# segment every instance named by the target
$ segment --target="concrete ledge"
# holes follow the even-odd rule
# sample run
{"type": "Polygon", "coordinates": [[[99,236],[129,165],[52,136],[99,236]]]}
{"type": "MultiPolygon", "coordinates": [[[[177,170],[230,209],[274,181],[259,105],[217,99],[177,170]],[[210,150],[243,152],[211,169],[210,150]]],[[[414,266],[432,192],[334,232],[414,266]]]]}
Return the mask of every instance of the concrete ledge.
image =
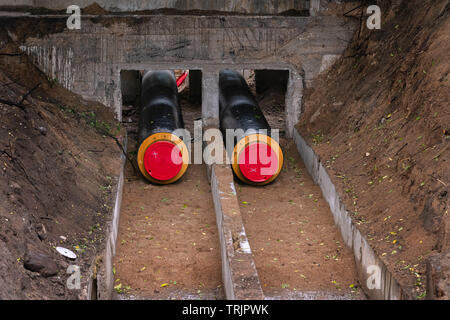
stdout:
{"type": "MultiPolygon", "coordinates": [[[[215,164],[207,165],[208,171],[208,178],[210,179],[220,243],[222,266],[222,277],[226,299],[229,300],[257,300],[264,299],[264,296],[243,223],[233,179],[233,174],[230,165],[225,164],[221,165],[215,164]]],[[[222,143],[223,156],[226,157],[225,150],[222,143]]]]}
{"type": "Polygon", "coordinates": [[[368,298],[380,300],[384,299],[389,300],[412,299],[400,286],[364,237],[353,222],[324,166],[314,151],[306,142],[296,128],[294,131],[294,141],[308,171],[314,180],[320,187],[324,197],[329,205],[335,221],[347,246],[353,251],[359,280],[368,298]]]}
{"type": "MultiPolygon", "coordinates": [[[[122,161],[120,173],[117,179],[117,185],[115,189],[115,199],[113,211],[113,215],[111,221],[107,224],[105,234],[105,247],[102,253],[98,255],[94,265],[94,271],[92,275],[92,287],[90,291],[95,290],[96,294],[90,293],[88,295],[88,299],[108,300],[111,299],[112,295],[114,281],[113,266],[113,259],[116,252],[116,242],[118,233],[119,221],[122,199],[122,194],[123,190],[126,159],[125,155],[122,152],[121,159],[122,161]]],[[[127,148],[127,136],[125,133],[123,146],[126,153],[127,148]]]]}

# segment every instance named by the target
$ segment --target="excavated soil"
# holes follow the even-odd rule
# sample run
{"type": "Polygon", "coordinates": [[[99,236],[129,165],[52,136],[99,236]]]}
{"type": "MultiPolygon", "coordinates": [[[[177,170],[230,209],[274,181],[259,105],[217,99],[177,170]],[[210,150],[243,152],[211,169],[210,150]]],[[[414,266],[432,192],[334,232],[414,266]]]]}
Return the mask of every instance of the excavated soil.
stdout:
{"type": "Polygon", "coordinates": [[[351,44],[344,54],[328,72],[319,77],[305,95],[305,109],[298,127],[302,134],[320,157],[328,171],[354,221],[383,261],[411,298],[425,298],[425,277],[426,261],[429,254],[448,251],[449,228],[448,203],[449,166],[448,161],[450,154],[448,146],[450,116],[449,103],[450,98],[449,83],[450,22],[448,1],[397,1],[395,5],[383,0],[382,30],[372,31],[363,26],[360,35],[356,34],[351,44]]]}
{"type": "Polygon", "coordinates": [[[120,150],[113,139],[104,135],[118,133],[113,116],[103,105],[86,101],[62,88],[56,82],[51,82],[27,59],[1,28],[0,33],[0,253],[0,299],[69,299],[86,298],[80,290],[69,290],[65,284],[69,276],[66,272],[69,264],[81,266],[82,283],[89,281],[96,257],[104,247],[105,222],[109,220],[113,201],[111,192],[118,176],[120,165],[120,150]],[[55,246],[61,246],[73,250],[77,255],[77,259],[71,262],[56,252],[55,246]]]}

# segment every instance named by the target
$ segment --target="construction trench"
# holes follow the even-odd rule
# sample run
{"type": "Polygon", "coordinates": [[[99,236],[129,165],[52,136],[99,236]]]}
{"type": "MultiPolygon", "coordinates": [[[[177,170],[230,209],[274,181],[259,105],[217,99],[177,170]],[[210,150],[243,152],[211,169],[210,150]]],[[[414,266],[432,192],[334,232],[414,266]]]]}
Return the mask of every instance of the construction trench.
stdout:
{"type": "MultiPolygon", "coordinates": [[[[112,221],[107,229],[109,234],[101,266],[85,289],[87,299],[306,299],[405,299],[401,288],[351,220],[320,160],[294,126],[301,117],[303,90],[341,54],[355,29],[355,24],[340,17],[311,15],[291,17],[275,15],[248,16],[230,15],[154,15],[150,14],[90,15],[84,19],[81,31],[68,31],[63,28],[66,17],[56,13],[4,14],[12,27],[11,31],[22,44],[21,49],[52,79],[57,79],[66,88],[86,98],[101,102],[113,109],[127,132],[123,140],[127,158],[122,156],[123,170],[118,178],[112,221]],[[229,164],[192,164],[175,168],[176,174],[166,177],[160,163],[151,168],[155,176],[148,178],[142,169],[147,159],[140,150],[142,143],[156,132],[150,130],[141,138],[141,85],[145,70],[177,70],[177,76],[184,70],[189,70],[184,89],[178,94],[180,110],[186,129],[195,133],[194,125],[204,129],[222,129],[220,107],[220,75],[223,70],[234,70],[243,75],[271,129],[279,129],[279,141],[269,144],[277,154],[279,168],[268,177],[252,176],[250,168],[240,176],[229,164]],[[39,21],[42,34],[23,34],[22,24],[39,21]],[[379,285],[369,286],[374,265],[379,271],[379,285]],[[283,83],[282,88],[270,88],[274,78],[283,83]],[[160,184],[155,177],[158,171],[167,183],[160,184]],[[283,158],[278,157],[278,144],[283,158]]],[[[261,115],[251,114],[252,121],[261,122],[261,115]]],[[[170,134],[177,126],[165,131],[170,134]]],[[[158,143],[164,149],[168,144],[158,143]]]]}
{"type": "MultiPolygon", "coordinates": [[[[285,84],[274,90],[264,90],[260,95],[256,93],[255,71],[243,70],[253,94],[262,102],[263,119],[269,119],[271,129],[281,130],[279,142],[285,159],[278,177],[273,182],[263,186],[248,185],[236,176],[229,184],[231,191],[226,196],[213,194],[208,179],[207,164],[190,164],[180,180],[168,184],[148,183],[141,173],[128,162],[125,167],[124,183],[117,242],[113,266],[114,274],[114,299],[362,299],[366,298],[359,284],[356,270],[351,252],[346,248],[318,186],[314,184],[304,165],[292,140],[285,137],[285,119],[278,114],[285,106],[284,98],[287,87],[287,72],[279,72],[279,77],[285,78],[285,84]],[[238,246],[233,245],[233,249],[247,257],[238,266],[230,266],[234,259],[239,260],[225,243],[226,234],[238,229],[238,246]],[[233,202],[231,210],[235,220],[229,225],[217,227],[216,221],[226,214],[221,202],[225,200],[233,202]],[[241,281],[251,282],[241,285],[241,281]]],[[[128,153],[136,164],[141,131],[139,125],[141,107],[139,101],[123,108],[122,124],[127,128],[128,153]]],[[[181,114],[187,129],[193,133],[193,122],[201,118],[200,92],[193,92],[198,86],[187,78],[188,83],[180,94],[181,114]]],[[[224,172],[211,183],[223,184],[218,179],[229,180],[232,175],[230,166],[223,166],[224,172]]],[[[257,117],[257,123],[261,123],[261,117],[257,117]]]]}

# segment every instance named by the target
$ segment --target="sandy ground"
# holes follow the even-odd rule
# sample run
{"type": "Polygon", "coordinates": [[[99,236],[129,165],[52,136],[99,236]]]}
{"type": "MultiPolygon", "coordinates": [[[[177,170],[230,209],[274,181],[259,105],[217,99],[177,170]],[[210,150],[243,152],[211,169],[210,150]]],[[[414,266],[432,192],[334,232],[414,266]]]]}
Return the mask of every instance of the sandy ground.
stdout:
{"type": "Polygon", "coordinates": [[[335,225],[328,205],[322,196],[320,189],[312,180],[306,171],[293,142],[282,142],[282,146],[285,160],[282,172],[275,182],[263,187],[250,186],[240,183],[236,184],[239,201],[244,223],[263,290],[266,296],[276,296],[293,295],[292,291],[306,292],[311,291],[342,295],[347,294],[355,294],[354,298],[360,297],[353,255],[345,246],[338,230],[335,225]]]}
{"type": "MultiPolygon", "coordinates": [[[[130,164],[127,163],[117,249],[115,260],[115,287],[120,299],[223,299],[219,242],[212,197],[206,173],[206,165],[190,165],[186,173],[177,183],[163,186],[151,184],[142,178],[140,173],[136,174],[130,164]]],[[[189,103],[186,95],[182,95],[181,100],[184,120],[188,129],[193,131],[193,121],[201,116],[201,109],[199,105],[189,103]]],[[[129,134],[129,155],[134,158],[137,148],[136,135],[138,114],[129,111],[131,122],[125,117],[129,134]]]]}

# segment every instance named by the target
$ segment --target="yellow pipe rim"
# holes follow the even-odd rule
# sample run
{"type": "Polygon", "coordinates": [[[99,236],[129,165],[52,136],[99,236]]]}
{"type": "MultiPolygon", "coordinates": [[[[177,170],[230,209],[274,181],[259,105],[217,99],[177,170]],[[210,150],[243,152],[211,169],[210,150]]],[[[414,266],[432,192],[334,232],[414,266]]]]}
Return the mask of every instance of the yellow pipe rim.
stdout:
{"type": "Polygon", "coordinates": [[[265,185],[270,183],[276,179],[280,173],[283,166],[283,155],[282,150],[278,143],[273,139],[269,136],[262,134],[251,134],[241,139],[236,145],[233,151],[232,160],[232,168],[238,178],[242,181],[248,184],[253,185],[265,185]],[[261,182],[255,182],[248,179],[241,173],[239,166],[238,161],[240,154],[246,147],[254,142],[265,143],[271,147],[274,152],[275,150],[278,160],[278,167],[276,173],[269,179],[265,181],[261,182]]]}
{"type": "Polygon", "coordinates": [[[154,183],[159,184],[170,184],[175,182],[181,178],[185,173],[188,167],[189,161],[189,153],[187,148],[185,144],[182,139],[175,135],[171,133],[155,133],[144,140],[139,147],[137,157],[137,161],[139,169],[144,177],[148,180],[154,183]],[[172,179],[163,181],[155,179],[146,171],[144,164],[144,156],[147,149],[150,145],[158,141],[168,141],[174,143],[180,150],[182,154],[183,163],[181,168],[178,174],[172,179]]]}

